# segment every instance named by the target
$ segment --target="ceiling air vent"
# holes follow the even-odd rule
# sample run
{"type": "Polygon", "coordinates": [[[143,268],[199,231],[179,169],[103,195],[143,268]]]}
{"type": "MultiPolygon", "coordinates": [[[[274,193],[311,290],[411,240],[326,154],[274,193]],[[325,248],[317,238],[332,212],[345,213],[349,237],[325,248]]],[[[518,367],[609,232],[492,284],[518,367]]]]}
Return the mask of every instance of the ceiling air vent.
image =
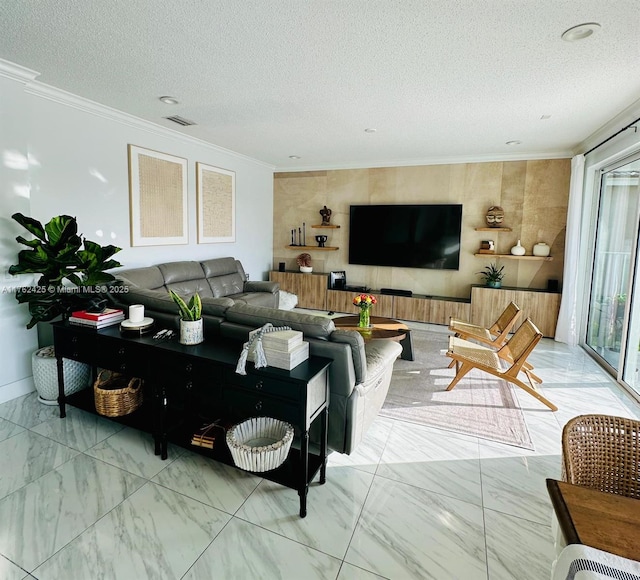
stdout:
{"type": "Polygon", "coordinates": [[[177,115],[173,116],[165,117],[164,118],[178,124],[182,126],[187,126],[196,125],[196,123],[192,121],[186,119],[177,115]]]}

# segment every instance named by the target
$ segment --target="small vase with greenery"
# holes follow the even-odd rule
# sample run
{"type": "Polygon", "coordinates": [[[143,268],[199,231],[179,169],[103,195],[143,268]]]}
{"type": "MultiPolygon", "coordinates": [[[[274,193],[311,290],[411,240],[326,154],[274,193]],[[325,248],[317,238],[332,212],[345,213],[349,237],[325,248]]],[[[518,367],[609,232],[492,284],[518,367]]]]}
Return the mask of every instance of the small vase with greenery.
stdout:
{"type": "Polygon", "coordinates": [[[504,266],[499,267],[494,263],[485,267],[483,271],[477,273],[483,278],[485,286],[493,288],[500,288],[502,280],[504,276],[504,266]]]}
{"type": "Polygon", "coordinates": [[[17,290],[16,295],[17,302],[28,304],[31,319],[26,328],[31,328],[37,323],[51,321],[60,316],[66,318],[75,310],[91,308],[97,311],[106,305],[108,294],[108,285],[116,284],[115,277],[105,271],[122,265],[110,257],[122,249],[112,245],[102,246],[79,235],[76,218],[64,214],[53,218],[43,226],[38,220],[16,213],[11,217],[35,237],[29,240],[19,235],[16,240],[28,248],[19,252],[18,263],[9,267],[9,273],[13,275],[41,273],[41,276],[33,287],[24,287],[17,290]]]}
{"type": "Polygon", "coordinates": [[[200,296],[197,292],[189,299],[188,303],[178,294],[174,290],[169,290],[170,296],[178,307],[180,318],[180,336],[179,343],[187,345],[194,345],[203,342],[204,338],[203,333],[202,304],[200,296]]]}

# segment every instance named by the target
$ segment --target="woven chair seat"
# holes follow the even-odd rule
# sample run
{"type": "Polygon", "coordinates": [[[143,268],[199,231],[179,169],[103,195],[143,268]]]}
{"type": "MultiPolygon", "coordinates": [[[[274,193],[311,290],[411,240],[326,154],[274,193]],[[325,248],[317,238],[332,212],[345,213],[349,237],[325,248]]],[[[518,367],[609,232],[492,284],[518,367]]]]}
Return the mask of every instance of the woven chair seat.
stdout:
{"type": "Polygon", "coordinates": [[[483,327],[464,322],[456,319],[451,319],[449,327],[449,330],[453,332],[462,334],[477,338],[485,342],[490,343],[492,342],[493,338],[489,330],[483,327]]]}
{"type": "Polygon", "coordinates": [[[500,360],[496,352],[490,349],[456,337],[450,337],[449,344],[449,352],[459,355],[475,363],[496,369],[501,370],[500,360]]]}

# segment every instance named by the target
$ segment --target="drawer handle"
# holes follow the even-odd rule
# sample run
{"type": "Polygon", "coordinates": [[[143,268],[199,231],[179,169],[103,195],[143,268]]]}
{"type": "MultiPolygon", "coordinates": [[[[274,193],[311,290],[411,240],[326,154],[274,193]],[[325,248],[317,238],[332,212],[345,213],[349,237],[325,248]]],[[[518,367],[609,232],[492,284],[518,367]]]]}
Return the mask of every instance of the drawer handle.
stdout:
{"type": "Polygon", "coordinates": [[[78,338],[77,336],[73,336],[71,340],[72,343],[76,343],[78,342],[78,338]]]}
{"type": "Polygon", "coordinates": [[[262,401],[258,401],[255,406],[255,408],[258,412],[259,411],[261,410],[263,405],[262,401]]]}
{"type": "Polygon", "coordinates": [[[120,370],[124,372],[126,369],[126,364],[124,363],[120,365],[120,370]]]}
{"type": "Polygon", "coordinates": [[[193,387],[193,383],[192,381],[188,381],[185,386],[186,388],[186,390],[191,390],[193,387]]]}
{"type": "Polygon", "coordinates": [[[193,368],[193,365],[190,363],[185,366],[186,373],[187,372],[191,372],[193,368]]]}
{"type": "Polygon", "coordinates": [[[125,354],[125,349],[126,348],[123,347],[119,348],[118,353],[118,354],[123,355],[125,354]]]}
{"type": "Polygon", "coordinates": [[[72,358],[77,358],[79,357],[79,353],[76,351],[74,351],[72,356],[74,357],[72,358]]]}
{"type": "Polygon", "coordinates": [[[263,381],[259,381],[255,384],[255,388],[258,390],[261,390],[263,387],[263,381]]]}

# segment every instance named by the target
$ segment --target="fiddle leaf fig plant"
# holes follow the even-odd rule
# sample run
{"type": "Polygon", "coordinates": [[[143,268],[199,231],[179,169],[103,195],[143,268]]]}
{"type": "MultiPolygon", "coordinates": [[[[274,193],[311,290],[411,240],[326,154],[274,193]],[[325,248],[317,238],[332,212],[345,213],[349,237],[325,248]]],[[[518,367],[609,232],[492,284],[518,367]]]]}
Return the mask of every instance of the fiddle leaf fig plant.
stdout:
{"type": "Polygon", "coordinates": [[[103,285],[114,283],[116,277],[105,271],[122,265],[111,257],[122,249],[112,245],[102,246],[79,235],[76,218],[66,215],[54,217],[44,225],[36,219],[17,213],[11,217],[35,237],[29,240],[21,236],[16,237],[17,241],[28,248],[18,252],[18,263],[8,268],[11,275],[30,274],[41,274],[35,286],[19,288],[16,293],[17,302],[27,304],[32,317],[26,328],[31,328],[39,321],[50,321],[61,315],[68,316],[74,309],[83,309],[101,300],[106,289],[103,285]]]}

